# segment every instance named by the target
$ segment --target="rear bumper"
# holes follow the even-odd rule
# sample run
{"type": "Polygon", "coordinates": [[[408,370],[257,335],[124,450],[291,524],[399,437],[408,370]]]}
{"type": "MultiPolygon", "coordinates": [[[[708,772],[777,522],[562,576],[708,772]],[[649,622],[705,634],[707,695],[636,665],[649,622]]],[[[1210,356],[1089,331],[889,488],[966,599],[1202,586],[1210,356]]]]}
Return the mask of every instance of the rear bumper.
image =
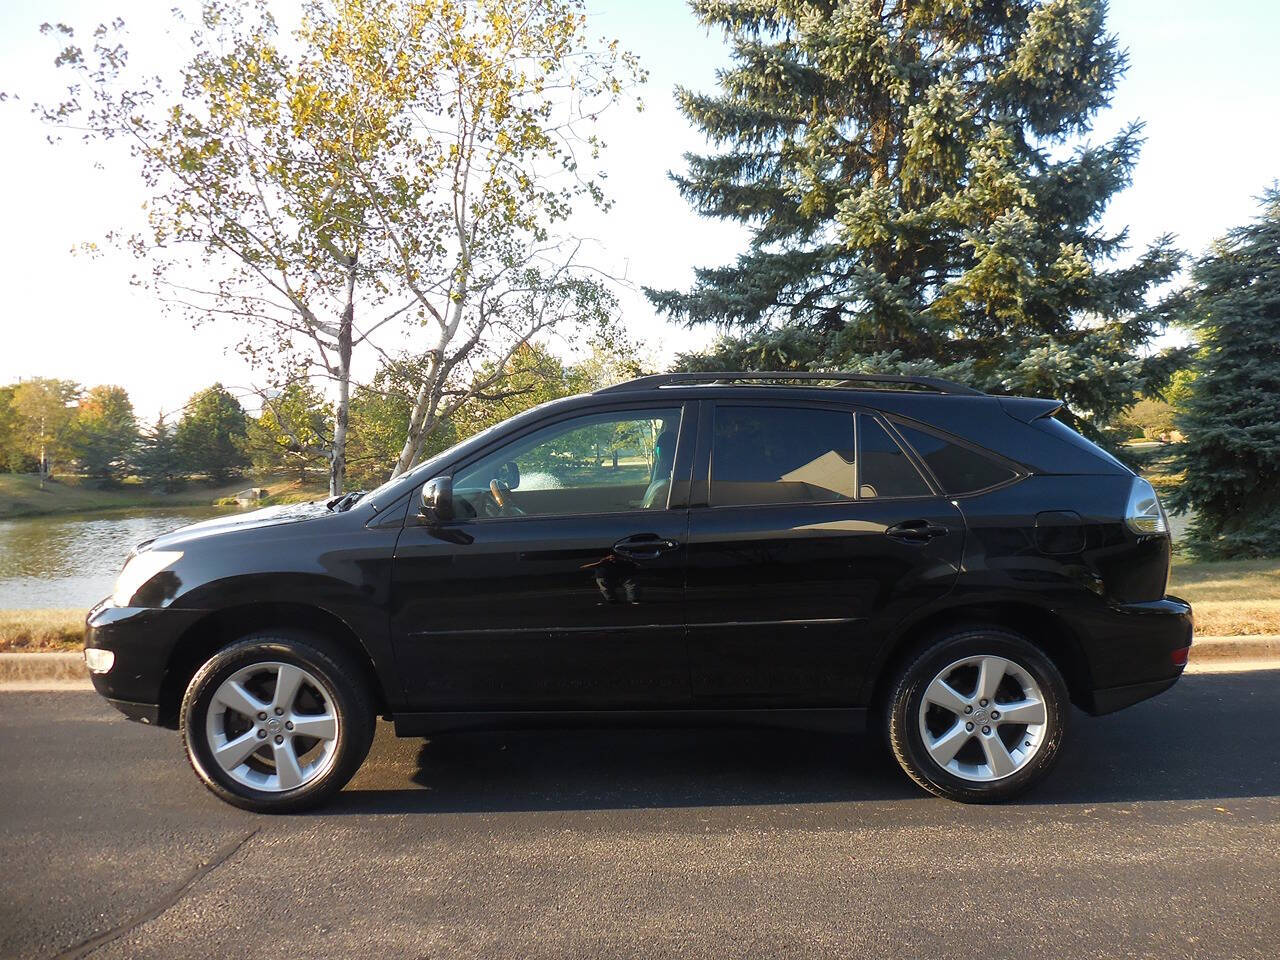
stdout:
{"type": "Polygon", "coordinates": [[[175,647],[182,635],[204,615],[204,611],[167,608],[131,608],[110,606],[104,602],[91,610],[86,620],[85,647],[107,649],[115,654],[114,664],[108,673],[90,675],[95,689],[129,718],[153,724],[162,722],[160,707],[165,675],[175,647]]]}
{"type": "Polygon", "coordinates": [[[1185,667],[1185,651],[1193,641],[1193,614],[1189,604],[1177,597],[1166,597],[1158,601],[1112,605],[1105,626],[1091,623],[1089,656],[1093,687],[1082,706],[1090,713],[1103,714],[1124,708],[1165,691],[1177,681],[1185,667]]]}

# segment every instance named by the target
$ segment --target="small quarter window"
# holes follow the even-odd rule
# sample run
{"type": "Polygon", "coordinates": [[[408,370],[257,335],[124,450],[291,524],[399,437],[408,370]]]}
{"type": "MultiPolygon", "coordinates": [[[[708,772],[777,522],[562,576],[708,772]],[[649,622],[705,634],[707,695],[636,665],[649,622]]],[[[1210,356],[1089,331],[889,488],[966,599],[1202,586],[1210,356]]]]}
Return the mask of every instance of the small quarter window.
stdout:
{"type": "Polygon", "coordinates": [[[946,492],[951,495],[962,495],[995,486],[1015,478],[1017,474],[1006,465],[967,447],[950,441],[934,434],[898,423],[896,428],[926,463],[946,492]]]}
{"type": "Polygon", "coordinates": [[[854,441],[854,418],[852,412],[800,407],[720,406],[716,409],[712,448],[710,497],[712,505],[747,505],[850,500],[855,498],[854,441]]]}
{"type": "Polygon", "coordinates": [[[932,492],[913,463],[875,417],[859,414],[858,441],[859,499],[874,499],[928,496],[932,492]]]}

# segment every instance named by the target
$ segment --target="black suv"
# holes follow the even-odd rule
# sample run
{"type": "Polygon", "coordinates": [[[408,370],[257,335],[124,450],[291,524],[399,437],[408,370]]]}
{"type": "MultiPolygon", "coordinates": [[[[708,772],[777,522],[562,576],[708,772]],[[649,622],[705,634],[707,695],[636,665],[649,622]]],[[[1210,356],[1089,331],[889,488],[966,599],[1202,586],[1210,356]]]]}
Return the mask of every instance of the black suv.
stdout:
{"type": "Polygon", "coordinates": [[[201,522],[140,545],[126,562],[113,595],[89,614],[85,654],[97,689],[132,719],[181,729],[193,769],[213,792],[233,804],[261,811],[296,810],[329,798],[351,778],[367,753],[379,714],[407,737],[468,728],[603,721],[815,723],[882,730],[897,760],[918,785],[943,797],[976,802],[1008,799],[1046,773],[1063,745],[1070,703],[1100,715],[1168,689],[1184,669],[1193,632],[1190,606],[1165,594],[1171,550],[1166,518],[1149,483],[1058,420],[1056,400],[988,396],[961,385],[927,378],[787,374],[663,374],[544,405],[485,431],[369,493],[201,522]]]}

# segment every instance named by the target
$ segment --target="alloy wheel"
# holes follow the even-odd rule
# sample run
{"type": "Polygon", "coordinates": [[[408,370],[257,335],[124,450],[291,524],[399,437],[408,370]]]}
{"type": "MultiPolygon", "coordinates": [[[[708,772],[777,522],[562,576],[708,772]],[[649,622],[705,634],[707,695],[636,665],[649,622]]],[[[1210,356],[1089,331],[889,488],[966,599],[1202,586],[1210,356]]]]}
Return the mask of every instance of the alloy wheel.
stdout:
{"type": "Polygon", "coordinates": [[[296,789],[321,777],[333,764],[341,733],[333,692],[312,672],[287,662],[260,662],[241,668],[223,681],[214,692],[206,716],[205,731],[210,752],[215,763],[236,782],[257,791],[279,793],[296,789]]]}
{"type": "Polygon", "coordinates": [[[920,735],[928,755],[942,768],[954,776],[974,783],[998,781],[1014,774],[1028,765],[1046,740],[1048,715],[1043,691],[1028,671],[1012,660],[992,655],[978,655],[956,660],[938,672],[924,690],[918,717],[920,735]]]}

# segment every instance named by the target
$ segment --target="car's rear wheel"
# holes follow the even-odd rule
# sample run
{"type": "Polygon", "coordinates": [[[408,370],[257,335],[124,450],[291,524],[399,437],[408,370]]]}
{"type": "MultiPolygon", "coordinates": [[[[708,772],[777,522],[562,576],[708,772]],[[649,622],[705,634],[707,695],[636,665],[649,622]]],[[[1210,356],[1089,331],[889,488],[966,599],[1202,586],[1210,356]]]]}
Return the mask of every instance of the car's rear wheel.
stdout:
{"type": "Polygon", "coordinates": [[[1044,652],[1020,635],[994,628],[975,628],[947,635],[911,656],[893,680],[886,706],[889,745],[900,765],[920,786],[941,797],[967,802],[996,802],[1014,798],[1046,774],[1056,759],[1066,731],[1069,698],[1061,673],[1044,652]]]}
{"type": "Polygon", "coordinates": [[[217,652],[192,678],[183,701],[180,728],[192,768],[211,791],[229,803],[258,812],[292,812],[322,804],[345,785],[363,762],[373,737],[374,715],[360,670],[340,648],[321,637],[275,631],[249,636],[217,652]]]}

